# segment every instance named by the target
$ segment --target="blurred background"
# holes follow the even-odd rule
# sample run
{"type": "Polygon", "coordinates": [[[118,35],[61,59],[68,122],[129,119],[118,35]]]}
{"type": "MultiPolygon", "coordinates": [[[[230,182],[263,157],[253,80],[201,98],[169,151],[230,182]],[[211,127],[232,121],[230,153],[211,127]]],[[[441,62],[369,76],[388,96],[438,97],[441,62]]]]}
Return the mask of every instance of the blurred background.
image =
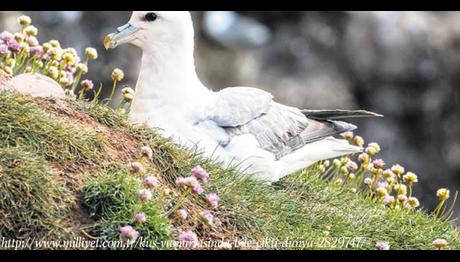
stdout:
{"type": "MultiPolygon", "coordinates": [[[[302,11],[286,12],[276,11],[210,12],[192,12],[195,21],[197,48],[196,56],[198,72],[204,83],[215,90],[230,86],[254,86],[273,93],[277,101],[300,108],[323,109],[365,109],[384,114],[386,118],[354,121],[359,127],[356,133],[363,136],[367,142],[377,141],[382,147],[381,155],[388,165],[399,163],[417,174],[420,182],[415,188],[415,193],[426,209],[433,209],[437,203],[436,190],[441,187],[450,188],[452,197],[460,184],[460,12],[306,12],[302,11]]],[[[116,67],[122,68],[127,76],[123,83],[134,87],[140,65],[141,51],[131,46],[124,46],[108,52],[102,46],[103,37],[128,21],[132,12],[52,11],[16,12],[0,12],[0,30],[19,30],[16,19],[21,14],[29,15],[39,30],[39,42],[58,39],[63,47],[73,47],[82,54],[87,46],[95,47],[99,53],[99,59],[91,64],[88,78],[110,87],[110,73],[116,67]]],[[[460,217],[460,201],[456,206],[456,217],[460,217]]]]}

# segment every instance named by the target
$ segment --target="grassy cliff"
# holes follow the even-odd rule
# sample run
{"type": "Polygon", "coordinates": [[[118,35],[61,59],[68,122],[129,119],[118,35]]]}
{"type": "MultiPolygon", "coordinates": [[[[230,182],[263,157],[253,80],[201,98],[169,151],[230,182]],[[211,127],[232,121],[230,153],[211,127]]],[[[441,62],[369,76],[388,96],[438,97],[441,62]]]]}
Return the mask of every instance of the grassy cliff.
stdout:
{"type": "MultiPolygon", "coordinates": [[[[329,182],[322,177],[317,165],[288,177],[272,186],[243,177],[233,166],[222,170],[215,161],[204,159],[196,152],[185,152],[161,137],[151,128],[129,126],[126,117],[104,106],[81,101],[45,99],[36,99],[12,93],[0,93],[0,218],[0,238],[27,239],[69,240],[81,237],[86,240],[119,240],[119,226],[134,224],[134,214],[141,209],[147,216],[147,221],[136,227],[143,239],[155,244],[122,248],[174,249],[163,244],[176,239],[181,231],[191,229],[198,234],[200,240],[217,240],[234,241],[233,248],[264,249],[268,248],[317,249],[375,249],[375,241],[388,241],[392,249],[434,249],[432,242],[439,237],[447,240],[451,249],[460,249],[460,232],[452,224],[427,213],[421,209],[413,210],[386,208],[360,191],[354,192],[349,187],[329,182]],[[202,196],[189,196],[183,201],[180,190],[174,185],[177,176],[187,176],[192,168],[199,164],[211,174],[209,181],[204,187],[207,192],[215,192],[222,198],[219,208],[213,211],[216,218],[214,226],[207,226],[200,221],[198,214],[205,206],[202,196]],[[152,201],[144,203],[139,202],[137,194],[143,175],[133,173],[128,165],[135,161],[142,161],[148,172],[159,179],[160,185],[152,201]],[[187,220],[178,219],[172,209],[180,201],[190,211],[187,220]],[[150,146],[154,153],[151,161],[139,160],[141,146],[150,146]]],[[[31,248],[73,248],[57,246],[34,246],[31,248]]]]}

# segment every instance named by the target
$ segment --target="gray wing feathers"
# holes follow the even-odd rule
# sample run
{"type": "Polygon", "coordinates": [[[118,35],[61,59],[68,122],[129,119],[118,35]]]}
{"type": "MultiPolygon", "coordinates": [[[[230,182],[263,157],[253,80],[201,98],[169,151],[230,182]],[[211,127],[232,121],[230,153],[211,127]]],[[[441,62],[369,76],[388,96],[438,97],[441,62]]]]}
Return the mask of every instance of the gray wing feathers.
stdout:
{"type": "Polygon", "coordinates": [[[236,87],[232,88],[228,88],[224,89],[218,93],[218,97],[216,101],[215,109],[210,118],[221,126],[224,127],[231,127],[240,126],[246,124],[252,120],[267,112],[270,107],[273,98],[271,94],[259,89],[244,87],[236,87]]]}
{"type": "Polygon", "coordinates": [[[272,101],[273,98],[271,94],[259,89],[243,87],[235,87],[222,90],[218,94],[214,111],[210,115],[210,119],[225,130],[231,137],[240,135],[249,134],[255,136],[261,148],[274,153],[277,159],[279,159],[288,154],[302,147],[306,144],[331,136],[356,129],[355,125],[340,121],[329,120],[329,118],[334,119],[340,119],[350,115],[358,115],[367,114],[366,111],[353,111],[356,113],[349,113],[352,111],[338,110],[316,110],[302,111],[296,108],[285,106],[272,101]]]}
{"type": "Polygon", "coordinates": [[[231,136],[235,135],[250,134],[254,135],[262,148],[274,153],[277,160],[288,154],[302,147],[306,144],[334,135],[355,129],[355,126],[344,122],[336,121],[318,121],[309,119],[297,109],[279,104],[273,102],[269,110],[257,118],[242,126],[232,127],[227,127],[226,130],[231,136]]]}

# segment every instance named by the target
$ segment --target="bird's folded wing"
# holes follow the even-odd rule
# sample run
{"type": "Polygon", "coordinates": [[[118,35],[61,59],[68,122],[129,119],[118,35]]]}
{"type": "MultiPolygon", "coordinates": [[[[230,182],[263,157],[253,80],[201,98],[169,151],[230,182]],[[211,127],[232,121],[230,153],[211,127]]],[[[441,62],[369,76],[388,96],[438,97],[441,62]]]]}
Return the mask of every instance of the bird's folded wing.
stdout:
{"type": "Polygon", "coordinates": [[[272,101],[272,96],[264,91],[252,88],[229,88],[221,91],[214,110],[211,114],[211,119],[218,125],[224,128],[230,136],[235,136],[247,134],[252,134],[257,140],[260,147],[275,154],[276,158],[278,159],[307,144],[321,139],[330,136],[357,128],[345,122],[337,121],[322,120],[318,121],[307,118],[299,109],[282,105],[272,101]]]}
{"type": "Polygon", "coordinates": [[[231,127],[240,126],[246,124],[250,121],[260,116],[268,111],[272,102],[273,97],[271,94],[259,89],[246,87],[234,87],[221,90],[218,95],[214,108],[210,114],[210,118],[221,126],[226,127],[231,127]]]}

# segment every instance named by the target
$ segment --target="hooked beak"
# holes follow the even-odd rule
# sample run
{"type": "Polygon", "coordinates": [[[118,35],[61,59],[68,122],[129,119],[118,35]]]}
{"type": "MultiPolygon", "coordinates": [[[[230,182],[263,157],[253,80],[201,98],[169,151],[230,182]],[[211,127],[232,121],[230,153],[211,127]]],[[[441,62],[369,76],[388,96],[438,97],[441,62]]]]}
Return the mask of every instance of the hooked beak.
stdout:
{"type": "Polygon", "coordinates": [[[122,26],[118,28],[116,33],[112,33],[104,37],[104,46],[106,49],[110,49],[115,48],[119,45],[127,43],[135,39],[135,33],[140,29],[135,27],[128,23],[128,24],[122,26]]]}

